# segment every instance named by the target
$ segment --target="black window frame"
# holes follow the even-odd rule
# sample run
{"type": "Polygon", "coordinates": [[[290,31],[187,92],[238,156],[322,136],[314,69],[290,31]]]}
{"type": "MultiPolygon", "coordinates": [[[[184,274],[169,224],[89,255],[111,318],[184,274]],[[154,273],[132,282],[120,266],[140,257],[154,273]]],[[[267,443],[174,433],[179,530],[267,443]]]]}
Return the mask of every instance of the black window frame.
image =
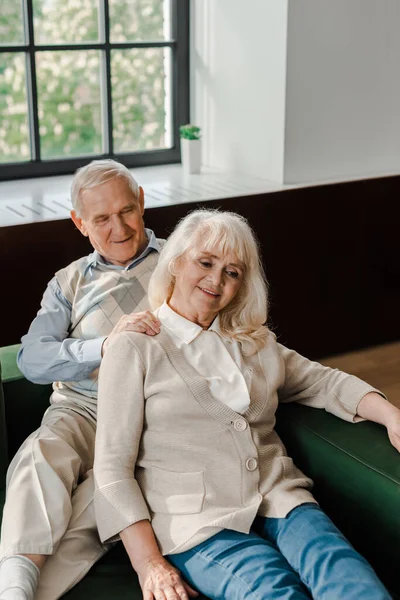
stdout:
{"type": "Polygon", "coordinates": [[[31,160],[20,162],[0,163],[0,181],[34,177],[53,176],[73,173],[78,168],[95,159],[112,158],[131,168],[174,163],[180,162],[179,126],[189,122],[189,0],[171,0],[171,39],[166,41],[113,43],[109,39],[110,25],[108,0],[99,0],[99,9],[103,11],[105,37],[104,42],[70,44],[34,44],[33,0],[24,0],[24,17],[28,43],[0,46],[0,53],[24,52],[26,61],[28,110],[29,114],[30,134],[31,160]],[[103,50],[105,57],[106,110],[108,127],[107,141],[109,152],[62,159],[42,160],[40,156],[40,141],[35,57],[36,53],[49,50],[53,51],[82,50],[103,50]],[[172,148],[126,153],[113,153],[111,80],[110,63],[111,49],[152,48],[169,46],[172,55],[171,86],[172,148]]]}

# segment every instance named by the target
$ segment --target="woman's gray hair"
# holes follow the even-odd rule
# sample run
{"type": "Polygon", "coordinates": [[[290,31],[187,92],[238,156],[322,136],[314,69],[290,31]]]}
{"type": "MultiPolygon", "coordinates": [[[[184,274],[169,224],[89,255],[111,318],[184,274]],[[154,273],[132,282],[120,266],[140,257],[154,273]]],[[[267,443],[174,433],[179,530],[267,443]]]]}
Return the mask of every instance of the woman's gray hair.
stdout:
{"type": "Polygon", "coordinates": [[[71,200],[73,208],[79,217],[81,214],[81,204],[82,194],[85,190],[99,186],[116,177],[120,177],[126,181],[134,196],[138,201],[139,197],[139,186],[128,168],[122,164],[110,159],[94,160],[87,165],[78,169],[73,178],[71,186],[71,200]]]}
{"type": "Polygon", "coordinates": [[[221,254],[234,253],[244,265],[244,274],[242,284],[234,299],[219,313],[222,334],[241,342],[246,353],[253,354],[266,344],[267,329],[264,325],[268,316],[268,293],[267,284],[260,258],[258,243],[254,233],[246,219],[235,213],[216,210],[197,210],[190,213],[180,221],[162,249],[158,264],[151,277],[148,292],[150,306],[154,310],[171,297],[175,281],[174,273],[179,269],[179,262],[183,255],[197,250],[216,251],[221,254]]]}

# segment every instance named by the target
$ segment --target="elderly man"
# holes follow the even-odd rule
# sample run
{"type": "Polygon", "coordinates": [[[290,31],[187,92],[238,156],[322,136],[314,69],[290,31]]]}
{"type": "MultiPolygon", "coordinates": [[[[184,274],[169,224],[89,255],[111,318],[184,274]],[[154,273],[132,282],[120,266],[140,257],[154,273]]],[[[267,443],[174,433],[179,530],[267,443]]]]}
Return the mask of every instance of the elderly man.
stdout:
{"type": "Polygon", "coordinates": [[[7,478],[7,494],[2,523],[0,577],[0,600],[30,600],[34,598],[54,600],[82,578],[95,556],[101,556],[105,551],[98,537],[93,510],[93,470],[98,368],[109,340],[122,330],[134,330],[153,335],[159,332],[159,323],[147,309],[147,285],[158,258],[163,241],[157,239],[152,231],[143,227],[144,194],[126,167],[112,160],[99,160],[78,170],[73,179],[71,193],[73,208],[71,217],[80,232],[89,239],[94,249],[93,253],[76,261],[57,272],[44,293],[41,308],[23,339],[18,359],[18,365],[27,378],[38,383],[54,382],[49,408],[45,414],[40,428],[25,441],[11,463],[7,478]]]}

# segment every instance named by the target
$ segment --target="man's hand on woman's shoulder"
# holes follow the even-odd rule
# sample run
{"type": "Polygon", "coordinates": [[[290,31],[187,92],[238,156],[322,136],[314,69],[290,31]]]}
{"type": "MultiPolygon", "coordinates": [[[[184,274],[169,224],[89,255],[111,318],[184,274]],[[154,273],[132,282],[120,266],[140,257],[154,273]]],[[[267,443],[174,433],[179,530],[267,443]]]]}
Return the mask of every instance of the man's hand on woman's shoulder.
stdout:
{"type": "Polygon", "coordinates": [[[152,336],[157,335],[160,331],[160,321],[148,310],[146,311],[132,313],[122,316],[108,337],[103,342],[101,353],[103,356],[109,343],[114,339],[117,334],[124,331],[133,331],[152,336]]]}

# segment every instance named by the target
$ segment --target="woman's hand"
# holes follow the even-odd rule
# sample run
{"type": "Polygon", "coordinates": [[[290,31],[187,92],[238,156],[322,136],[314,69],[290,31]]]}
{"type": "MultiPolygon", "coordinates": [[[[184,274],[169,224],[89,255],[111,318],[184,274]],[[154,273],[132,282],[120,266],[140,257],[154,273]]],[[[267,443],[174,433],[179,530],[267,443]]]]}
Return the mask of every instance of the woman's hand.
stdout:
{"type": "Polygon", "coordinates": [[[172,566],[164,557],[160,556],[147,561],[137,569],[139,580],[143,595],[143,600],[189,600],[189,597],[197,597],[199,593],[194,590],[185,582],[181,578],[179,571],[172,566]]]}
{"type": "Polygon", "coordinates": [[[390,441],[395,448],[400,452],[400,409],[389,421],[386,426],[387,428],[388,434],[390,441]]]}
{"type": "Polygon", "coordinates": [[[160,323],[156,317],[149,311],[143,311],[124,315],[122,316],[108,337],[103,342],[101,353],[103,355],[108,345],[117,334],[123,331],[133,331],[152,336],[157,335],[160,331],[160,323]]]}
{"type": "Polygon", "coordinates": [[[132,565],[138,576],[144,600],[189,600],[189,596],[195,598],[199,594],[182,580],[178,571],[160,553],[152,527],[149,521],[145,519],[136,522],[120,532],[121,539],[130,558],[132,565]]]}
{"type": "Polygon", "coordinates": [[[400,410],[381,396],[375,392],[368,392],[361,400],[357,408],[357,414],[364,418],[381,424],[386,427],[390,441],[395,448],[400,452],[400,410]]]}

